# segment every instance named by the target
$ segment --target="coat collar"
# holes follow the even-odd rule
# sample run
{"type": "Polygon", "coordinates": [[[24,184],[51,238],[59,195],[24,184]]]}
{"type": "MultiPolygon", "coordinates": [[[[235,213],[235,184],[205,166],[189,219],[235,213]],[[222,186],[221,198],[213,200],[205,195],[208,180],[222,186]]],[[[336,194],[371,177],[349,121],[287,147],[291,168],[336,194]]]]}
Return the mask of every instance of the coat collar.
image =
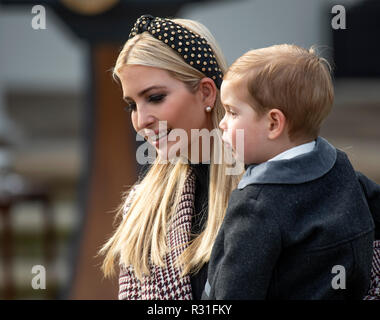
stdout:
{"type": "Polygon", "coordinates": [[[297,156],[291,159],[266,162],[256,165],[249,165],[246,171],[238,185],[238,189],[242,189],[248,185],[253,184],[298,184],[314,180],[326,174],[335,164],[337,153],[336,149],[322,137],[318,137],[313,151],[297,156]]]}

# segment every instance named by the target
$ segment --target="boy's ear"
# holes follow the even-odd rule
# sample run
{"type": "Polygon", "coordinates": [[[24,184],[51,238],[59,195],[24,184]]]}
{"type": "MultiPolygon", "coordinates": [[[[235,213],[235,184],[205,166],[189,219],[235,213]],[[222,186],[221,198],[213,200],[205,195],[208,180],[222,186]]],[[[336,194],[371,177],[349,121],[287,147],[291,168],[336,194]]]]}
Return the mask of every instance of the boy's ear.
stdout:
{"type": "Polygon", "coordinates": [[[206,77],[201,79],[198,87],[198,91],[201,95],[202,102],[204,103],[204,106],[209,106],[213,107],[215,103],[216,100],[217,90],[215,83],[211,78],[206,77]]]}
{"type": "Polygon", "coordinates": [[[285,130],[286,126],[286,121],[287,123],[286,117],[282,111],[278,109],[272,109],[267,113],[268,123],[268,138],[271,140],[277,139],[278,137],[282,135],[285,130]]]}

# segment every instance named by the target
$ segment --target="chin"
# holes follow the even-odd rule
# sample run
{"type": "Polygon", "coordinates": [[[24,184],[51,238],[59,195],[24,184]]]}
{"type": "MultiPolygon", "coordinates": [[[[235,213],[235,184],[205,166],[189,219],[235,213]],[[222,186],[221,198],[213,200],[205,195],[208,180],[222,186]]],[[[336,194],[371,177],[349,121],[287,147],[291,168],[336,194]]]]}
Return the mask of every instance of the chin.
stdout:
{"type": "Polygon", "coordinates": [[[235,153],[233,153],[233,156],[236,161],[246,163],[246,158],[245,160],[244,156],[239,155],[235,153]]]}

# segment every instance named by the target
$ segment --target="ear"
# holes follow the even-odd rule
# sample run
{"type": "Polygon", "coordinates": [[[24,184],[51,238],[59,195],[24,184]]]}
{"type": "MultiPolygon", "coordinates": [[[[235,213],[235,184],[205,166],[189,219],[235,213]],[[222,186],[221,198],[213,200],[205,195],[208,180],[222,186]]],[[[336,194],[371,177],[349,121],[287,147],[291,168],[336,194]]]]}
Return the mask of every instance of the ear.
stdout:
{"type": "Polygon", "coordinates": [[[205,106],[209,106],[213,107],[215,104],[217,92],[217,90],[216,86],[214,82],[211,78],[205,77],[201,79],[198,87],[198,91],[200,95],[201,100],[204,105],[205,106]]]}
{"type": "Polygon", "coordinates": [[[279,137],[285,132],[285,130],[287,122],[286,117],[282,111],[278,109],[272,109],[267,113],[268,125],[268,138],[271,140],[277,139],[279,137]]]}

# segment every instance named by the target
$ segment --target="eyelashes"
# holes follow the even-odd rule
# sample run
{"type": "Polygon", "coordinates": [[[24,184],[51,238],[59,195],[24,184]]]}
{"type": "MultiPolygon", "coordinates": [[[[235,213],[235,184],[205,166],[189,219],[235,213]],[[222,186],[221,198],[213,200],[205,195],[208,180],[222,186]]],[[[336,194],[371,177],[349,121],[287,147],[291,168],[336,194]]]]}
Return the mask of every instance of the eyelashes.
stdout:
{"type": "MultiPolygon", "coordinates": [[[[166,94],[155,94],[147,97],[147,102],[150,103],[157,104],[163,102],[166,96],[166,94]]],[[[124,107],[124,110],[131,113],[131,112],[136,111],[136,103],[132,102],[131,102],[124,107]]]]}
{"type": "Polygon", "coordinates": [[[148,97],[148,102],[158,103],[162,101],[163,101],[163,100],[166,96],[166,94],[155,94],[157,95],[152,95],[148,97]]]}
{"type": "Polygon", "coordinates": [[[131,112],[136,110],[136,104],[134,103],[129,103],[131,104],[127,104],[124,108],[124,110],[130,113],[131,113],[131,112]]]}
{"type": "Polygon", "coordinates": [[[238,114],[230,110],[226,110],[226,113],[233,117],[236,117],[237,115],[238,114]]]}

